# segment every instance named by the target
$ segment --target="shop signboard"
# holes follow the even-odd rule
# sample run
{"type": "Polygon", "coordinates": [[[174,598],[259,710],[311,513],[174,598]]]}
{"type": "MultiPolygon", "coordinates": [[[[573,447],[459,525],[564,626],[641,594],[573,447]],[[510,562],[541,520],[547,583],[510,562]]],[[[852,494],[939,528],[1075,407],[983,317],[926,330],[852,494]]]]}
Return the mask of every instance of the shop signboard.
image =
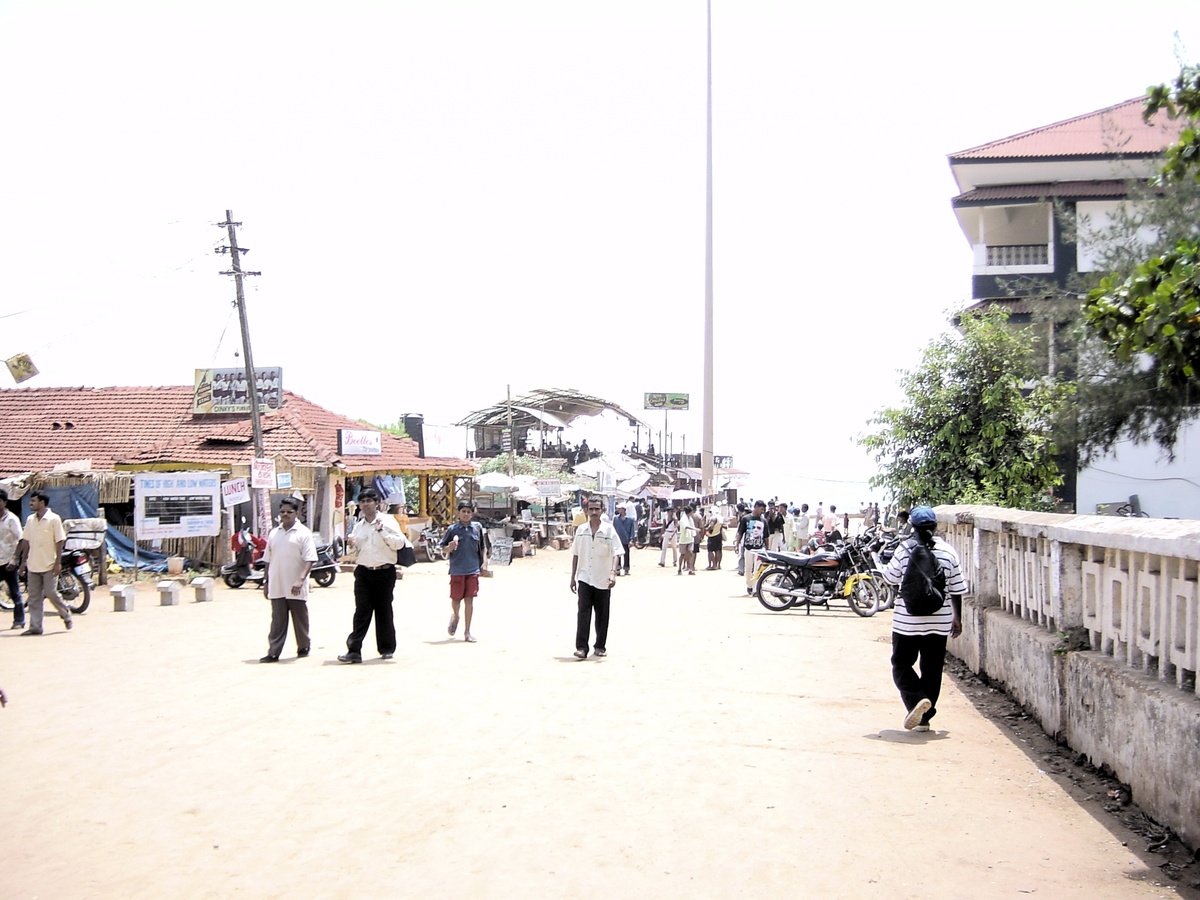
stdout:
{"type": "Polygon", "coordinates": [[[561,485],[561,481],[557,479],[537,479],[533,482],[537,490],[538,494],[544,497],[550,497],[559,496],[562,492],[561,485]]]}
{"type": "Polygon", "coordinates": [[[222,486],[222,506],[227,509],[242,503],[250,502],[249,484],[246,478],[237,478],[226,481],[222,486]]]}
{"type": "MultiPolygon", "coordinates": [[[[251,385],[247,382],[244,368],[194,369],[193,414],[223,414],[227,413],[248,414],[252,412],[250,393],[251,385]]],[[[279,409],[282,401],[282,369],[278,367],[255,367],[255,386],[257,390],[260,410],[279,409]]]]}
{"type": "Polygon", "coordinates": [[[275,487],[275,466],[274,459],[256,459],[251,460],[251,487],[255,489],[265,489],[269,490],[275,487]]]}
{"type": "Polygon", "coordinates": [[[134,474],[135,503],[134,508],[135,537],[140,540],[153,540],[218,535],[220,528],[220,506],[221,484],[219,474],[209,472],[160,473],[149,472],[134,474]]]}
{"type": "Polygon", "coordinates": [[[346,429],[338,429],[338,452],[342,455],[382,455],[382,447],[381,432],[373,431],[346,429]]]}
{"type": "Polygon", "coordinates": [[[645,393],[644,409],[649,410],[688,410],[690,394],[684,393],[645,393]]]}

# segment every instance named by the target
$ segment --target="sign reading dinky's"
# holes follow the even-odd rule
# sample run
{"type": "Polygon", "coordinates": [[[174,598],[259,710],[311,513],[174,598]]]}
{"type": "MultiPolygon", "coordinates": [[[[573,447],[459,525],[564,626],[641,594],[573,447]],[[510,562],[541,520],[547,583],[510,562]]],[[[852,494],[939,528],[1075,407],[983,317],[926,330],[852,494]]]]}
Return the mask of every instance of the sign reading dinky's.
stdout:
{"type": "MultiPolygon", "coordinates": [[[[193,412],[199,414],[240,413],[245,414],[252,413],[249,383],[244,369],[230,368],[226,369],[195,369],[193,412]]],[[[279,409],[282,402],[282,369],[278,367],[255,367],[254,387],[257,391],[260,410],[279,409]]]]}

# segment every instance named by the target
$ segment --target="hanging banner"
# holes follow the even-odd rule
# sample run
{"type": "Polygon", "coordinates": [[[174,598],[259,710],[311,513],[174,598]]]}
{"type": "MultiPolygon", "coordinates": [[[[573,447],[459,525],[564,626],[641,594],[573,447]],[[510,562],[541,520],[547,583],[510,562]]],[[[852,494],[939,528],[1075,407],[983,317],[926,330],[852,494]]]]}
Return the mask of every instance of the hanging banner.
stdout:
{"type": "Polygon", "coordinates": [[[250,502],[249,484],[246,478],[239,478],[229,480],[222,485],[222,499],[223,507],[227,509],[242,503],[250,502]]]}
{"type": "Polygon", "coordinates": [[[275,464],[273,459],[256,459],[251,461],[251,477],[250,486],[255,489],[274,489],[276,481],[275,464]]]}
{"type": "Polygon", "coordinates": [[[39,374],[38,370],[29,355],[22,353],[14,356],[6,360],[6,365],[15,382],[19,384],[39,374]]]}
{"type": "Polygon", "coordinates": [[[134,509],[135,537],[140,540],[150,540],[217,535],[220,530],[219,498],[221,491],[220,475],[208,472],[184,473],[138,473],[134,475],[135,504],[134,509]]]}
{"type": "MultiPolygon", "coordinates": [[[[251,412],[250,385],[246,378],[245,369],[195,369],[194,377],[193,414],[206,414],[240,413],[247,414],[251,412]]],[[[256,368],[254,387],[257,391],[260,410],[279,409],[282,401],[282,369],[278,367],[256,368]]]]}

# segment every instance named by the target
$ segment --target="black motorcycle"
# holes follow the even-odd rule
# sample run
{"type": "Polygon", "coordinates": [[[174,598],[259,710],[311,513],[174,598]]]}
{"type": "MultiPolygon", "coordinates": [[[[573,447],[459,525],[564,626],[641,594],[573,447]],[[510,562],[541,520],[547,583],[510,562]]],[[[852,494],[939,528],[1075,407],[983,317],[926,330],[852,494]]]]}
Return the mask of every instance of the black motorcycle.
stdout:
{"type": "MultiPolygon", "coordinates": [[[[85,550],[65,549],[61,557],[61,567],[57,582],[58,593],[74,615],[86,612],[90,605],[92,582],[92,568],[89,554],[85,550]]],[[[0,610],[11,611],[15,607],[14,601],[6,588],[1,588],[0,593],[0,610]]]]}
{"type": "MultiPolygon", "coordinates": [[[[228,587],[237,589],[248,583],[260,586],[263,582],[265,567],[255,543],[265,543],[244,531],[233,539],[237,549],[234,562],[221,567],[219,574],[228,587]]],[[[334,583],[339,568],[338,561],[337,547],[328,543],[317,543],[316,548],[318,558],[311,568],[309,575],[319,587],[328,587],[334,583]]]]}
{"type": "Polygon", "coordinates": [[[759,550],[760,571],[755,583],[754,594],[764,607],[772,611],[781,611],[803,605],[809,613],[814,605],[828,607],[831,599],[843,597],[852,611],[863,617],[872,616],[880,606],[880,579],[874,572],[868,549],[871,540],[863,535],[849,541],[822,549],[810,554],[759,550]]]}

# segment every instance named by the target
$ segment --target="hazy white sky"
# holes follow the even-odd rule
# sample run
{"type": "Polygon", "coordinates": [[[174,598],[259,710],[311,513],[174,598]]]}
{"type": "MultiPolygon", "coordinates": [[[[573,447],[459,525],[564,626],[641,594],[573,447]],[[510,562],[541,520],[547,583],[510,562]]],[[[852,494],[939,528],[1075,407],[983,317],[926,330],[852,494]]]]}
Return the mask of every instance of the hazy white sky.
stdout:
{"type": "MultiPolygon", "coordinates": [[[[194,367],[235,364],[239,341],[227,257],[214,256],[225,208],[233,209],[250,270],[248,300],[256,363],[283,366],[286,387],[340,412],[380,422],[416,411],[443,425],[513,393],[540,387],[573,387],[639,410],[643,391],[691,392],[695,412],[673,415],[672,429],[699,450],[703,352],[705,4],[701,0],[323,3],[0,0],[0,67],[5,128],[0,160],[0,357],[28,351],[42,372],[30,385],[189,384],[194,367]]],[[[1195,2],[930,3],[914,6],[713,0],[716,355],[716,452],[755,472],[757,489],[791,496],[796,477],[865,481],[874,467],[853,441],[876,409],[899,398],[894,381],[969,294],[970,252],[950,209],[949,153],[1131,98],[1177,73],[1177,37],[1195,52],[1200,6],[1195,2]]]]}

